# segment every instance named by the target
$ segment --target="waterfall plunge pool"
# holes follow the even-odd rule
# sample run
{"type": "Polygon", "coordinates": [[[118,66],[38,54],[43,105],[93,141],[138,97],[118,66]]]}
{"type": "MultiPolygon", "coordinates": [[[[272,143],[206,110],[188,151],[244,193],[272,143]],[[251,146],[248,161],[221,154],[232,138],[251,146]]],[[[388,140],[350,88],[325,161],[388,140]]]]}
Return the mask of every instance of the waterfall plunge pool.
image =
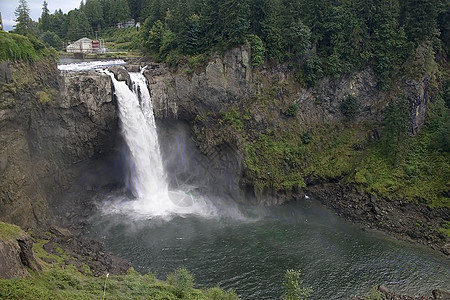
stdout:
{"type": "Polygon", "coordinates": [[[226,289],[233,288],[242,299],[280,299],[285,269],[301,269],[304,283],[313,287],[312,299],[348,299],[356,295],[364,295],[373,285],[384,284],[396,292],[430,295],[432,289],[450,289],[450,261],[427,248],[391,239],[382,234],[362,231],[360,227],[343,221],[312,198],[280,206],[267,208],[246,206],[238,207],[239,211],[233,214],[234,208],[225,216],[208,218],[192,215],[173,218],[167,221],[156,218],[134,220],[126,215],[106,215],[97,217],[90,227],[92,236],[103,241],[112,252],[132,262],[135,269],[141,273],[151,272],[162,279],[176,268],[185,267],[195,276],[196,287],[212,287],[218,285],[226,289]]]}

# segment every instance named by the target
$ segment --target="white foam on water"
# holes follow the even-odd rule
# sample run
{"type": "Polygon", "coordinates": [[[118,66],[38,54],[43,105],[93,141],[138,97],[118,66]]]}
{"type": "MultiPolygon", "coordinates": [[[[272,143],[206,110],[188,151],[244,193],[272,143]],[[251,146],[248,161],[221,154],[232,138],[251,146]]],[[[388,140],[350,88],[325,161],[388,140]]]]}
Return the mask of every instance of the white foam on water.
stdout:
{"type": "Polygon", "coordinates": [[[103,69],[107,67],[118,65],[123,65],[127,63],[125,61],[120,59],[120,60],[97,61],[84,62],[76,63],[64,64],[58,65],[58,69],[62,71],[84,71],[98,69],[103,69]]]}
{"type": "Polygon", "coordinates": [[[105,214],[118,213],[130,215],[134,219],[159,217],[170,218],[175,215],[183,215],[194,214],[209,217],[216,216],[216,207],[203,198],[194,196],[190,191],[178,190],[169,190],[166,174],[164,170],[162,161],[151,100],[145,77],[140,73],[130,73],[133,89],[129,88],[125,82],[116,80],[111,72],[103,71],[110,76],[113,82],[118,103],[122,134],[129,150],[130,187],[135,199],[127,201],[120,199],[111,202],[102,209],[105,214]]]}

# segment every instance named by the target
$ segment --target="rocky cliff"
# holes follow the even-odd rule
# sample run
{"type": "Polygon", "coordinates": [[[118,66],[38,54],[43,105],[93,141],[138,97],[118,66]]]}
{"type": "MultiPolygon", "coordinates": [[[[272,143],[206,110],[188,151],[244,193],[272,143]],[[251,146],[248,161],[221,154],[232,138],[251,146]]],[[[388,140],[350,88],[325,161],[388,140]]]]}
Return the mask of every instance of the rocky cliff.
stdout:
{"type": "MultiPolygon", "coordinates": [[[[375,150],[370,148],[382,135],[381,124],[387,105],[391,100],[407,99],[409,134],[417,134],[424,122],[434,86],[429,74],[414,78],[406,77],[400,80],[396,87],[388,91],[380,90],[377,85],[377,78],[369,68],[352,75],[321,79],[315,87],[305,87],[301,74],[284,65],[265,65],[255,68],[249,63],[251,54],[248,47],[238,47],[221,56],[215,54],[203,68],[193,70],[183,66],[175,70],[160,64],[148,63],[145,73],[148,80],[156,117],[161,120],[179,119],[188,123],[193,142],[206,156],[196,161],[210,177],[215,190],[241,200],[270,204],[280,203],[302,197],[305,186],[322,182],[337,182],[348,184],[367,193],[379,193],[368,184],[372,178],[360,164],[371,163],[370,156],[375,150]],[[341,107],[349,100],[353,101],[350,114],[341,107]]],[[[0,179],[1,193],[0,220],[31,227],[51,223],[57,216],[69,219],[82,208],[88,213],[92,206],[91,199],[103,189],[122,184],[125,170],[116,149],[120,143],[116,109],[111,82],[108,76],[93,71],[59,73],[51,61],[33,63],[2,63],[0,71],[0,124],[2,131],[0,138],[0,179]]],[[[166,122],[162,133],[169,141],[178,135],[166,122]]],[[[111,71],[127,82],[129,75],[120,67],[111,71]]],[[[184,171],[170,165],[177,173],[189,178],[184,171]]],[[[189,137],[183,136],[184,144],[192,146],[189,137]]],[[[403,172],[409,172],[409,166],[400,166],[403,172]]],[[[137,71],[137,67],[128,65],[127,69],[137,71]]],[[[412,195],[420,201],[422,196],[412,195]]],[[[401,192],[394,192],[396,198],[401,192]]]]}
{"type": "Polygon", "coordinates": [[[265,65],[255,68],[248,64],[249,48],[239,46],[222,57],[213,57],[203,69],[190,70],[186,65],[174,70],[159,64],[150,64],[145,74],[148,79],[156,116],[161,119],[181,119],[190,122],[191,133],[201,151],[214,159],[215,154],[226,148],[236,158],[238,167],[227,173],[238,181],[239,193],[235,193],[235,199],[270,204],[277,204],[302,197],[305,190],[327,199],[326,204],[349,219],[423,243],[448,253],[448,238],[440,228],[448,218],[450,201],[448,197],[448,171],[441,172],[448,164],[448,154],[427,155],[422,148],[434,135],[429,130],[420,136],[429,112],[429,106],[438,94],[438,68],[434,60],[426,64],[418,48],[416,60],[408,63],[416,70],[396,79],[396,84],[389,90],[380,89],[377,78],[371,68],[337,78],[324,77],[313,87],[305,86],[301,71],[286,65],[265,65]],[[393,129],[387,129],[384,121],[392,106],[400,107],[400,113],[406,117],[394,116],[403,123],[393,129]],[[440,206],[444,208],[432,209],[428,206],[440,206]],[[401,145],[400,139],[409,140],[401,145]],[[417,219],[424,225],[417,226],[417,219]]]}
{"type": "Polygon", "coordinates": [[[30,236],[23,232],[19,227],[12,225],[0,222],[0,278],[13,278],[30,276],[26,268],[27,267],[34,271],[39,271],[43,269],[36,259],[32,250],[33,242],[30,236]]]}
{"type": "Polygon", "coordinates": [[[65,204],[76,206],[72,201],[80,201],[95,187],[105,185],[114,181],[115,164],[108,164],[109,155],[114,153],[117,135],[117,116],[110,79],[97,73],[60,73],[51,59],[38,62],[1,63],[0,126],[1,130],[0,139],[0,219],[12,223],[27,227],[32,227],[51,223],[56,212],[65,204]]]}
{"type": "MultiPolygon", "coordinates": [[[[345,99],[350,96],[356,97],[358,102],[357,120],[362,121],[372,120],[380,121],[382,112],[388,101],[399,96],[405,97],[409,104],[410,133],[416,134],[424,123],[427,105],[432,88],[431,78],[426,74],[421,78],[403,78],[397,88],[390,91],[380,90],[377,85],[378,81],[372,70],[368,69],[356,73],[350,76],[342,76],[338,78],[326,77],[319,81],[315,88],[308,88],[296,81],[296,74],[286,66],[265,66],[253,68],[249,61],[251,53],[249,48],[242,46],[229,51],[223,56],[214,56],[201,71],[181,68],[175,72],[164,65],[151,63],[145,73],[149,82],[155,114],[158,118],[178,118],[192,120],[200,114],[217,113],[238,106],[244,106],[256,96],[270,92],[276,92],[272,97],[286,100],[281,104],[288,105],[294,102],[299,108],[299,118],[302,123],[310,124],[319,122],[342,121],[345,117],[340,110],[340,106],[345,99]]],[[[270,107],[277,113],[284,107],[270,107]]],[[[265,117],[261,115],[255,115],[256,119],[265,117]]],[[[254,105],[248,108],[258,108],[254,105]]]]}

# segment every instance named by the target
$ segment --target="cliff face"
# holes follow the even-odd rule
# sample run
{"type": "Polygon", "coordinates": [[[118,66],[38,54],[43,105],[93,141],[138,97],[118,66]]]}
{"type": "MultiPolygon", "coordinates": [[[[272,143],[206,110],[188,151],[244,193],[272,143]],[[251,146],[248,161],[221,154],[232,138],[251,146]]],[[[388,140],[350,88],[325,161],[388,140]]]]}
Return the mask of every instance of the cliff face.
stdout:
{"type": "Polygon", "coordinates": [[[250,58],[250,50],[246,47],[240,47],[228,52],[222,57],[216,56],[210,61],[202,72],[190,74],[190,72],[174,73],[170,70],[162,66],[153,64],[146,70],[145,74],[148,80],[152,98],[153,107],[157,118],[173,118],[192,119],[200,112],[217,112],[250,97],[254,92],[255,87],[253,77],[252,68],[249,62],[250,58]]]}
{"type": "MultiPolygon", "coordinates": [[[[242,166],[248,158],[248,145],[254,144],[260,134],[270,135],[275,143],[292,134],[296,135],[300,143],[307,144],[299,136],[329,127],[328,132],[344,129],[349,131],[359,124],[372,124],[372,129],[361,129],[353,147],[363,149],[371,142],[380,138],[380,128],[389,102],[406,100],[409,106],[409,132],[412,136],[418,133],[425,120],[431,87],[429,75],[425,74],[419,78],[403,78],[389,91],[380,90],[375,74],[369,68],[350,75],[337,78],[324,77],[312,88],[305,87],[300,76],[286,66],[281,65],[253,68],[248,62],[251,54],[248,48],[240,47],[232,50],[222,57],[213,57],[201,72],[180,68],[176,72],[162,65],[152,64],[145,73],[149,82],[153,105],[157,118],[164,119],[177,118],[191,122],[193,134],[201,150],[205,153],[224,145],[233,149],[242,166]],[[342,109],[349,102],[353,107],[342,109]]],[[[255,176],[264,181],[274,176],[272,170],[254,170],[253,175],[244,167],[241,174],[235,174],[242,178],[241,185],[243,189],[253,189],[255,176]]],[[[263,194],[270,190],[281,188],[286,183],[280,183],[266,189],[263,194]]],[[[311,151],[322,151],[329,146],[324,143],[311,151]]],[[[314,172],[314,167],[309,170],[304,171],[302,176],[307,176],[307,172],[314,172]]],[[[249,192],[260,198],[261,191],[249,192]]],[[[277,202],[287,201],[286,197],[282,196],[277,202]]],[[[324,140],[332,137],[322,133],[324,140]]],[[[306,162],[312,160],[306,157],[301,160],[306,162]]]]}
{"type": "MultiPolygon", "coordinates": [[[[388,92],[377,89],[377,81],[371,70],[364,70],[347,77],[322,79],[314,88],[305,88],[287,66],[271,66],[254,68],[249,64],[251,53],[248,47],[238,47],[222,56],[214,56],[202,71],[184,70],[175,72],[163,65],[150,64],[145,72],[149,85],[156,117],[160,119],[181,119],[189,122],[196,145],[211,159],[205,169],[213,169],[220,165],[218,174],[231,174],[234,189],[242,200],[254,195],[261,202],[263,194],[274,190],[278,193],[273,202],[277,203],[289,200],[289,192],[293,189],[298,193],[303,183],[294,178],[287,183],[278,183],[273,171],[292,173],[287,167],[269,169],[249,164],[249,151],[268,151],[256,148],[259,135],[264,134],[276,142],[282,132],[288,134],[280,139],[286,139],[289,134],[305,135],[316,127],[337,124],[349,127],[340,105],[350,97],[357,99],[357,104],[351,124],[362,122],[380,123],[384,109],[391,99],[404,97],[409,101],[410,133],[417,133],[424,122],[429,99],[430,81],[425,75],[422,79],[404,79],[398,88],[388,92]],[[258,189],[254,183],[259,180],[270,184],[258,189]],[[285,188],[288,193],[280,196],[279,188],[285,188]],[[295,117],[288,111],[295,108],[295,117]]],[[[1,63],[0,68],[0,124],[2,131],[0,138],[0,178],[1,194],[0,219],[28,227],[50,222],[52,214],[70,211],[79,204],[84,207],[100,187],[120,182],[124,169],[114,155],[119,138],[116,108],[111,82],[108,76],[95,72],[58,73],[53,62],[46,61],[38,63],[1,63]]],[[[362,148],[373,139],[379,138],[376,129],[372,134],[362,133],[359,144],[351,147],[362,148]]],[[[316,152],[328,146],[319,141],[316,152]]],[[[309,155],[300,159],[306,162],[312,160],[309,155]]],[[[301,165],[304,169],[303,176],[312,171],[301,165]]],[[[293,149],[282,154],[282,161],[293,149]]],[[[123,78],[129,75],[120,68],[123,78]]],[[[288,166],[294,163],[281,161],[288,166]]]]}
{"type": "MultiPolygon", "coordinates": [[[[369,69],[358,72],[350,76],[344,76],[338,79],[327,77],[320,80],[314,88],[300,88],[291,86],[295,74],[287,68],[282,66],[266,67],[255,69],[249,64],[250,50],[246,47],[239,47],[228,52],[222,57],[214,57],[206,66],[202,72],[180,71],[174,72],[162,65],[151,64],[145,74],[149,82],[156,117],[161,119],[170,118],[177,118],[191,120],[200,114],[215,113],[228,110],[233,107],[245,105],[248,99],[267,92],[271,89],[277,89],[274,98],[283,99],[287,102],[297,104],[299,108],[299,117],[302,122],[309,124],[321,122],[343,121],[345,117],[340,110],[340,106],[345,99],[350,96],[356,97],[358,101],[358,110],[356,114],[358,121],[380,121],[382,112],[388,101],[400,96],[405,97],[410,107],[410,133],[415,134],[419,131],[425,120],[429,98],[430,84],[430,77],[424,76],[418,79],[406,78],[400,82],[399,91],[384,92],[377,87],[377,80],[373,72],[369,69]]],[[[272,107],[277,111],[284,107],[272,107]]],[[[260,119],[266,116],[255,116],[260,119]]]]}
{"type": "Polygon", "coordinates": [[[110,78],[96,73],[74,73],[60,74],[54,62],[44,61],[35,63],[20,63],[2,64],[0,74],[6,74],[0,83],[1,94],[0,101],[0,187],[0,219],[12,223],[27,227],[48,224],[54,217],[53,213],[64,203],[62,194],[77,194],[77,199],[94,185],[106,184],[112,177],[103,175],[111,173],[104,168],[104,162],[114,150],[118,130],[116,108],[113,99],[110,78]],[[93,183],[94,179],[96,172],[103,180],[93,183]]]}

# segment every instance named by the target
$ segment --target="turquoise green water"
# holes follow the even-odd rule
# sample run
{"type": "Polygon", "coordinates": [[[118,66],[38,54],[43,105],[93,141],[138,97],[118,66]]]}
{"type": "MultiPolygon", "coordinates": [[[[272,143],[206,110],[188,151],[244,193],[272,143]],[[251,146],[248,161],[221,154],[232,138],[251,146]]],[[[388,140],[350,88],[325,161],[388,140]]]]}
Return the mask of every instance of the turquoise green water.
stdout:
{"type": "Polygon", "coordinates": [[[304,283],[313,287],[312,299],[347,299],[355,295],[363,295],[374,285],[385,284],[393,290],[413,294],[420,293],[430,295],[432,289],[438,288],[450,290],[450,261],[438,253],[422,247],[391,239],[381,234],[362,231],[360,227],[345,222],[326,209],[315,200],[311,199],[272,208],[250,207],[221,207],[223,217],[205,218],[192,216],[184,217],[175,217],[169,221],[158,220],[132,221],[128,216],[112,215],[97,218],[91,229],[91,234],[104,241],[108,248],[116,254],[131,261],[138,272],[152,272],[162,279],[177,267],[186,267],[194,274],[197,287],[209,287],[217,285],[227,289],[232,288],[244,299],[279,299],[282,294],[282,281],[286,269],[301,269],[304,283]]]}

